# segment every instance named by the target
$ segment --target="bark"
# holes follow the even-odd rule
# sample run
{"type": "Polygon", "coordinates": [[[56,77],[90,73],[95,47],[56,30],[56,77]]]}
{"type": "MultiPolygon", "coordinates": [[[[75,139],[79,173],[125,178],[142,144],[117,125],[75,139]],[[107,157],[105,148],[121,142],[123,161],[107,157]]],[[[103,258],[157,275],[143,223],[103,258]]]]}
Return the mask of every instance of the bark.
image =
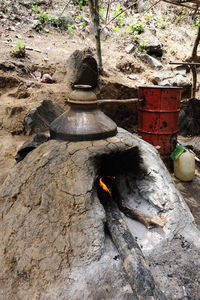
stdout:
{"type": "Polygon", "coordinates": [[[88,0],[88,3],[90,11],[91,18],[93,23],[94,33],[96,41],[97,61],[98,59],[99,70],[100,74],[102,73],[103,69],[102,57],[101,53],[101,49],[100,32],[99,15],[99,5],[98,0],[88,0]]]}
{"type": "Polygon", "coordinates": [[[114,243],[118,250],[121,258],[123,262],[124,268],[128,275],[129,281],[134,292],[136,292],[138,299],[144,300],[145,299],[163,300],[167,300],[166,296],[160,291],[156,284],[152,275],[149,267],[135,238],[134,239],[121,215],[116,203],[111,199],[109,201],[105,201],[104,206],[106,213],[107,226],[112,238],[114,243]]]}
{"type": "Polygon", "coordinates": [[[200,27],[199,25],[197,35],[195,40],[194,45],[192,52],[191,61],[195,62],[194,61],[196,60],[197,56],[197,51],[200,40],[200,27]]]}
{"type": "Polygon", "coordinates": [[[193,79],[192,94],[192,98],[195,98],[196,94],[196,90],[197,78],[197,74],[196,65],[195,65],[191,66],[191,67],[193,79]]]}

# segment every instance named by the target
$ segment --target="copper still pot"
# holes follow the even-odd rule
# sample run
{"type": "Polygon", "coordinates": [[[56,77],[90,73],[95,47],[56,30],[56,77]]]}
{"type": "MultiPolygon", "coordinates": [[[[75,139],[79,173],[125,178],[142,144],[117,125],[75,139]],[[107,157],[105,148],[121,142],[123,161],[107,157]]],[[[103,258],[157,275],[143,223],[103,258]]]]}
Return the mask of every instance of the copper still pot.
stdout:
{"type": "Polygon", "coordinates": [[[117,131],[117,125],[98,108],[98,101],[96,95],[91,90],[91,86],[83,85],[77,85],[70,95],[68,101],[69,105],[69,109],[64,113],[53,121],[50,126],[50,135],[51,139],[63,140],[76,141],[87,141],[91,140],[104,139],[116,135],[117,131]]]}

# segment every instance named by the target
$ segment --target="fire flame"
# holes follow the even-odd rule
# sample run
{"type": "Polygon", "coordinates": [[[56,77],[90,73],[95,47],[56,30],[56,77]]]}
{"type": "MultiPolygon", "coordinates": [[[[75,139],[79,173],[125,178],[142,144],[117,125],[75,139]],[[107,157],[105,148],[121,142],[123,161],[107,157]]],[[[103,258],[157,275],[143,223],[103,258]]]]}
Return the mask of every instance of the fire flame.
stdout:
{"type": "Polygon", "coordinates": [[[103,181],[102,177],[101,179],[100,177],[99,184],[102,188],[103,189],[108,193],[109,193],[109,194],[112,198],[112,193],[103,181]]]}

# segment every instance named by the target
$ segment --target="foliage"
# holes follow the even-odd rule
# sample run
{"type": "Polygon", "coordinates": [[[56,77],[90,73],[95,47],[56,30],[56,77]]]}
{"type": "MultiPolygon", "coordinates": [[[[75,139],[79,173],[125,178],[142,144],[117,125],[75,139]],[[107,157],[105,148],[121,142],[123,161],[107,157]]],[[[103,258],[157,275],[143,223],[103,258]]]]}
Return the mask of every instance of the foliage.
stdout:
{"type": "Polygon", "coordinates": [[[135,35],[138,35],[142,33],[143,31],[144,33],[144,29],[145,27],[143,23],[139,21],[140,22],[136,22],[129,27],[130,32],[135,35]]]}
{"type": "Polygon", "coordinates": [[[45,26],[46,25],[50,24],[50,25],[55,27],[58,28],[62,29],[66,29],[69,34],[73,34],[73,29],[71,25],[69,24],[69,20],[67,17],[63,16],[58,16],[54,15],[51,17],[49,17],[47,13],[43,12],[36,14],[36,18],[38,21],[34,24],[34,28],[37,32],[38,31],[42,30],[45,26]]]}
{"type": "Polygon", "coordinates": [[[45,25],[50,23],[50,19],[47,13],[43,12],[39,13],[36,14],[36,19],[38,19],[41,24],[45,25]]]}
{"type": "Polygon", "coordinates": [[[21,58],[25,57],[25,43],[23,43],[18,40],[16,40],[16,46],[15,46],[10,50],[10,54],[12,57],[21,58]]]}
{"type": "Polygon", "coordinates": [[[147,40],[144,40],[144,39],[138,43],[137,47],[139,51],[144,53],[147,52],[146,49],[147,40]]]}
{"type": "Polygon", "coordinates": [[[159,25],[161,29],[165,29],[166,27],[166,23],[163,18],[164,17],[158,16],[157,22],[159,25]]]}
{"type": "Polygon", "coordinates": [[[124,19],[125,15],[124,12],[122,12],[120,4],[117,4],[115,8],[115,12],[114,10],[113,13],[116,17],[115,22],[116,20],[116,25],[120,27],[124,24],[124,19]]]}
{"type": "Polygon", "coordinates": [[[50,21],[52,26],[59,28],[64,29],[68,28],[68,24],[69,22],[67,18],[63,16],[58,16],[54,15],[54,17],[53,15],[50,21]]]}
{"type": "Polygon", "coordinates": [[[172,46],[170,49],[171,56],[172,54],[173,56],[176,55],[177,51],[178,50],[175,50],[172,46]]]}
{"type": "Polygon", "coordinates": [[[176,10],[175,8],[175,13],[176,17],[174,21],[175,24],[179,24],[184,18],[186,15],[186,8],[185,8],[181,6],[177,6],[176,10]]]}
{"type": "Polygon", "coordinates": [[[40,11],[40,6],[36,5],[38,4],[34,4],[32,5],[32,9],[35,13],[39,13],[40,11]]]}
{"type": "Polygon", "coordinates": [[[152,17],[152,13],[149,9],[149,11],[145,12],[144,17],[146,21],[147,24],[150,24],[152,17]]]}
{"type": "Polygon", "coordinates": [[[87,6],[88,4],[88,0],[72,0],[73,4],[76,5],[78,5],[81,9],[83,6],[87,6]]]}
{"type": "Polygon", "coordinates": [[[199,16],[196,16],[194,23],[195,27],[195,29],[197,32],[200,25],[200,21],[199,16]]]}
{"type": "Polygon", "coordinates": [[[68,24],[67,31],[68,33],[72,35],[73,33],[73,29],[72,25],[68,24]]]}

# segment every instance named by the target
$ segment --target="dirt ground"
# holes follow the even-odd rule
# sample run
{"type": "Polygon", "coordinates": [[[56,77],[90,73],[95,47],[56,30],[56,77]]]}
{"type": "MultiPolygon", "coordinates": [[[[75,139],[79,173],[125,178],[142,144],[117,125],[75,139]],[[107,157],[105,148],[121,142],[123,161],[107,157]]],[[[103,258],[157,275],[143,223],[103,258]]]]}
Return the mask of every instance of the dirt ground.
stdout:
{"type": "MultiPolygon", "coordinates": [[[[29,110],[38,105],[42,100],[47,99],[51,100],[59,104],[64,108],[66,107],[66,102],[70,89],[67,80],[67,72],[65,67],[67,58],[77,49],[81,50],[90,47],[95,54],[95,42],[90,27],[88,33],[84,34],[81,30],[77,30],[73,35],[51,28],[38,33],[32,29],[32,21],[30,15],[28,18],[30,22],[22,23],[18,25],[0,20],[0,42],[2,46],[0,48],[0,136],[1,140],[0,157],[0,187],[15,162],[14,158],[18,148],[30,137],[23,135],[24,118],[29,110]],[[26,45],[26,57],[21,59],[11,58],[9,53],[17,39],[23,40],[26,45]],[[51,84],[46,84],[38,82],[32,74],[36,71],[43,73],[48,73],[55,79],[55,83],[51,84]]],[[[180,237],[175,237],[163,251],[163,252],[148,258],[151,269],[156,279],[160,284],[161,288],[170,299],[183,299],[200,300],[200,261],[199,250],[180,237]]],[[[102,42],[102,53],[105,70],[105,75],[101,79],[109,84],[117,82],[131,88],[137,88],[137,85],[145,84],[146,85],[151,84],[150,77],[153,71],[144,67],[137,57],[127,55],[124,50],[125,46],[130,43],[126,35],[117,35],[102,42]],[[121,62],[121,69],[126,68],[127,60],[133,64],[139,77],[138,82],[130,78],[116,67],[121,62]]],[[[176,185],[182,194],[190,209],[194,216],[197,225],[200,230],[200,178],[198,170],[193,182],[185,183],[175,180],[176,185]]],[[[179,60],[184,60],[191,49],[190,37],[188,37],[188,42],[179,47],[179,60]]],[[[169,32],[164,34],[162,31],[164,44],[174,45],[174,41],[169,42],[169,32]]],[[[165,55],[163,61],[167,63],[171,59],[177,58],[169,55],[169,48],[168,51],[169,56],[165,55]]]]}

